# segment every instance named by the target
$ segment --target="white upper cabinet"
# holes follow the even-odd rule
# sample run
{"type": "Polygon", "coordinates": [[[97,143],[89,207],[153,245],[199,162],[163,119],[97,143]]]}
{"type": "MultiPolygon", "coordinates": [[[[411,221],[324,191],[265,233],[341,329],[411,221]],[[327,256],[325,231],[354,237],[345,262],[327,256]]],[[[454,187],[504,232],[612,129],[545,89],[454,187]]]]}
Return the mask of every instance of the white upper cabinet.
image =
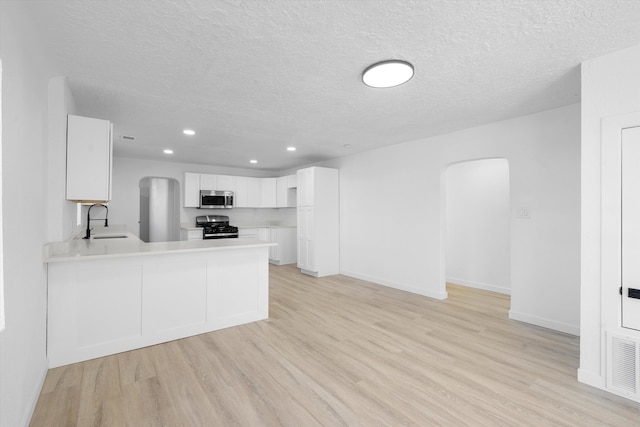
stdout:
{"type": "Polygon", "coordinates": [[[302,169],[297,171],[297,206],[313,206],[314,202],[314,168],[308,168],[306,169],[302,169]]]}
{"type": "Polygon", "coordinates": [[[225,191],[231,191],[236,192],[236,177],[228,175],[217,175],[217,186],[214,190],[225,191]]]}
{"type": "Polygon", "coordinates": [[[295,180],[296,175],[290,175],[277,178],[277,193],[276,195],[277,207],[296,207],[296,178],[295,180]]]}
{"type": "Polygon", "coordinates": [[[234,178],[236,178],[236,184],[234,198],[234,206],[239,208],[248,207],[248,177],[238,176],[234,178]]]}
{"type": "Polygon", "coordinates": [[[112,143],[112,125],[109,121],[72,115],[68,115],[67,132],[67,162],[66,199],[79,202],[108,202],[111,198],[112,143]]]}
{"type": "Polygon", "coordinates": [[[190,173],[186,172],[184,180],[184,207],[199,207],[200,198],[199,194],[200,188],[200,178],[201,174],[197,173],[190,173]]]}
{"type": "Polygon", "coordinates": [[[206,174],[200,174],[200,190],[217,191],[236,191],[236,177],[228,175],[206,174]]]}
{"type": "Polygon", "coordinates": [[[277,178],[261,178],[261,201],[259,207],[266,208],[273,208],[277,207],[277,178]]]}
{"type": "Polygon", "coordinates": [[[218,176],[213,174],[200,174],[200,185],[199,189],[202,190],[206,190],[210,191],[217,190],[217,188],[218,176]]]}
{"type": "Polygon", "coordinates": [[[286,176],[287,180],[287,188],[292,189],[297,187],[297,174],[294,174],[286,176]]]}
{"type": "Polygon", "coordinates": [[[199,207],[200,198],[199,191],[203,190],[234,191],[234,207],[241,208],[262,208],[295,207],[295,188],[290,188],[289,185],[295,185],[295,181],[290,176],[279,178],[263,178],[186,172],[184,180],[184,207],[199,207]],[[278,191],[284,191],[283,195],[278,196],[278,191]],[[284,186],[280,189],[278,185],[284,186]]]}
{"type": "Polygon", "coordinates": [[[247,207],[259,207],[261,204],[261,178],[247,177],[247,207]]]}

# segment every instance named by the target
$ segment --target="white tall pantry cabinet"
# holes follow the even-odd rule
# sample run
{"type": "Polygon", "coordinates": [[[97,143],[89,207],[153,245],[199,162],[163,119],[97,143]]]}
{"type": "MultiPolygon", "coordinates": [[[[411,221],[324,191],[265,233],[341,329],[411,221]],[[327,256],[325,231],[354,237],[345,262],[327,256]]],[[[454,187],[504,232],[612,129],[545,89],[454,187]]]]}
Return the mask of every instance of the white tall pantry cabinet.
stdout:
{"type": "Polygon", "coordinates": [[[298,265],[302,272],[313,276],[320,277],[339,273],[339,177],[337,169],[316,167],[297,170],[297,181],[298,265]]]}

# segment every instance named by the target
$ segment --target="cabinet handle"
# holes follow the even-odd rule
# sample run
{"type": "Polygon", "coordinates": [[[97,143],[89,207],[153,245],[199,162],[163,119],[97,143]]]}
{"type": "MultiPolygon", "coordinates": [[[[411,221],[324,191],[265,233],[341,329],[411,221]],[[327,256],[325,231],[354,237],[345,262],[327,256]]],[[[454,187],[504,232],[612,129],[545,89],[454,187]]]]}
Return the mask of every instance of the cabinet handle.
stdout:
{"type": "Polygon", "coordinates": [[[628,296],[629,298],[640,299],[640,289],[628,288],[628,296]]]}

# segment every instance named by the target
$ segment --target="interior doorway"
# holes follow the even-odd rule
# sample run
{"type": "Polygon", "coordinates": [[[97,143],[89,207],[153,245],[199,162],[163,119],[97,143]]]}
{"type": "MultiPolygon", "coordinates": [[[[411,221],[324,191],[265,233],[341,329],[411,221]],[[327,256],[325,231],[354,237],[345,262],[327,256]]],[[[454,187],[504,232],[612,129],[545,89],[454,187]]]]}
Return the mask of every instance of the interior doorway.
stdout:
{"type": "Polygon", "coordinates": [[[640,193],[640,127],[622,128],[621,135],[621,236],[621,286],[620,290],[621,300],[621,325],[625,328],[640,330],[640,266],[637,260],[640,258],[640,201],[639,197],[640,193]]]}
{"type": "Polygon", "coordinates": [[[496,158],[468,161],[450,165],[446,171],[446,202],[445,269],[447,283],[451,283],[511,295],[510,275],[511,255],[509,180],[509,165],[506,159],[496,158]]]}

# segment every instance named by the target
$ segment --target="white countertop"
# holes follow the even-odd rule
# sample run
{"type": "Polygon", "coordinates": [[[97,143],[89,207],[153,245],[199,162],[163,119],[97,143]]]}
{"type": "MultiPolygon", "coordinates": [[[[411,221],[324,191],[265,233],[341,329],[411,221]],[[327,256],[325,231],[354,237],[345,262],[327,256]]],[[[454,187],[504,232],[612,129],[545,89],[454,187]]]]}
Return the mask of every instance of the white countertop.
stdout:
{"type": "Polygon", "coordinates": [[[277,225],[269,224],[260,225],[252,224],[233,224],[235,225],[239,228],[295,228],[298,226],[294,224],[293,225],[281,224],[277,225]]]}
{"type": "Polygon", "coordinates": [[[214,239],[145,243],[129,232],[124,231],[116,226],[112,228],[96,230],[96,236],[126,235],[126,238],[112,238],[83,240],[81,232],[79,238],[73,238],[64,242],[47,243],[44,247],[44,263],[67,261],[78,261],[108,258],[150,255],[168,253],[180,253],[262,247],[269,247],[277,244],[253,239],[214,239]]]}
{"type": "Polygon", "coordinates": [[[179,227],[183,230],[197,230],[202,228],[200,227],[190,226],[186,224],[181,224],[181,227],[179,227]]]}

